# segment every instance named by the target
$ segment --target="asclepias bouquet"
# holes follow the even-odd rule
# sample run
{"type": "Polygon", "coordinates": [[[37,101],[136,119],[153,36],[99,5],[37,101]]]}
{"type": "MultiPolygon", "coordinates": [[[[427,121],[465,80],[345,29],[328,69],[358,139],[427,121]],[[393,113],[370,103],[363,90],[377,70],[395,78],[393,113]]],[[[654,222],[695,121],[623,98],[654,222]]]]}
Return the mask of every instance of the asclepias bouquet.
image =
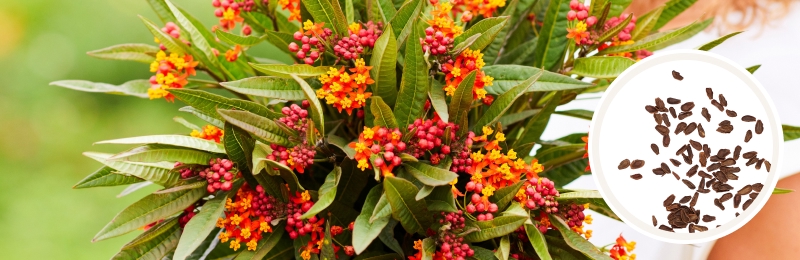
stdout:
{"type": "MultiPolygon", "coordinates": [[[[136,61],[148,64],[153,76],[116,85],[76,80],[57,81],[53,85],[84,91],[118,94],[187,104],[181,109],[206,123],[201,127],[177,116],[190,134],[171,134],[123,138],[99,143],[135,145],[132,149],[115,154],[88,152],[84,155],[105,165],[79,182],[75,188],[129,185],[124,194],[151,184],[164,187],[124,209],[93,238],[94,242],[144,229],[112,258],[118,259],[633,259],[634,244],[620,236],[615,244],[599,248],[586,240],[592,236],[590,211],[617,219],[597,191],[561,189],[564,185],[589,172],[585,144],[587,133],[571,133],[552,141],[540,138],[553,113],[590,120],[593,111],[557,109],[582,94],[602,92],[623,70],[657,50],[691,37],[711,24],[711,19],[660,32],[660,28],[696,1],[676,0],[642,15],[622,13],[631,0],[597,0],[588,5],[576,0],[262,0],[212,0],[219,23],[209,28],[169,0],[147,0],[161,21],[141,20],[155,38],[155,44],[122,44],[87,53],[103,59],[136,61]],[[258,44],[269,44],[286,53],[264,58],[249,55],[246,50],[258,44]],[[275,59],[287,54],[294,64],[285,64],[275,59]]],[[[699,48],[707,50],[725,40],[727,36],[699,48]]]]}

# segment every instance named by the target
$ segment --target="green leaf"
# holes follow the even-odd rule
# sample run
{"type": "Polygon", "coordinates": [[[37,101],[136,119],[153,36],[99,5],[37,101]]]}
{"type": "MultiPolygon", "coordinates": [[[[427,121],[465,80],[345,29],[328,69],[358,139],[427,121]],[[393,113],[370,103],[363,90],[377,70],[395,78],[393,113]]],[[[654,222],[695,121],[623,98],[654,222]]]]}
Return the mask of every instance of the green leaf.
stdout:
{"type": "Polygon", "coordinates": [[[278,246],[281,240],[289,240],[287,239],[283,239],[285,231],[284,224],[282,223],[272,229],[272,232],[265,234],[266,238],[262,238],[259,242],[257,247],[250,258],[244,258],[245,253],[251,252],[253,251],[244,251],[237,256],[236,260],[241,258],[242,260],[249,259],[264,259],[270,253],[282,250],[282,248],[278,246]]]}
{"type": "MultiPolygon", "coordinates": [[[[523,20],[521,16],[514,16],[518,8],[519,0],[512,0],[507,2],[504,12],[499,15],[509,17],[509,21],[501,28],[495,36],[492,42],[486,47],[482,53],[484,54],[484,60],[486,64],[496,64],[497,61],[502,53],[506,51],[504,47],[505,47],[509,33],[512,29],[516,29],[521,21],[523,20]]],[[[527,8],[523,6],[519,9],[527,8]]]]}
{"type": "Polygon", "coordinates": [[[509,259],[510,251],[510,244],[509,236],[507,235],[501,238],[500,244],[495,253],[495,255],[498,259],[503,260],[507,260],[509,259]]]}
{"type": "Polygon", "coordinates": [[[355,17],[354,19],[355,13],[353,4],[353,0],[346,0],[345,8],[346,22],[348,25],[354,23],[355,19],[355,17]]]}
{"type": "Polygon", "coordinates": [[[202,187],[207,187],[207,181],[193,180],[188,180],[184,181],[180,181],[179,183],[172,187],[160,190],[153,192],[153,194],[162,194],[180,191],[194,189],[202,187]]]}
{"type": "Polygon", "coordinates": [[[50,85],[86,92],[102,93],[132,96],[143,98],[148,98],[147,90],[152,86],[148,80],[134,80],[126,82],[120,85],[116,85],[79,80],[64,80],[60,81],[51,82],[50,85]]]}
{"type": "MultiPolygon", "coordinates": [[[[375,42],[369,64],[374,67],[370,71],[371,77],[376,82],[372,85],[372,89],[376,96],[383,98],[387,105],[394,106],[397,96],[397,76],[396,70],[398,46],[395,37],[391,28],[384,28],[384,32],[375,42]]],[[[386,0],[367,0],[371,2],[380,1],[386,2],[386,0]]]]}
{"type": "Polygon", "coordinates": [[[747,68],[745,69],[752,74],[758,70],[761,66],[760,64],[759,65],[755,65],[747,68]]]}
{"type": "Polygon", "coordinates": [[[393,177],[385,177],[383,184],[387,199],[391,207],[394,218],[400,221],[407,232],[424,234],[426,229],[431,225],[432,221],[430,213],[428,212],[425,200],[417,201],[414,197],[418,192],[417,187],[409,181],[393,177]]]}
{"type": "Polygon", "coordinates": [[[509,19],[508,15],[507,16],[496,17],[486,18],[478,22],[465,31],[454,39],[454,45],[458,45],[474,35],[481,34],[468,48],[472,50],[481,50],[490,44],[501,30],[505,26],[509,19]]]}
{"type": "Polygon", "coordinates": [[[277,245],[273,246],[278,250],[270,250],[267,254],[263,259],[266,260],[280,260],[291,259],[294,254],[293,250],[292,241],[291,239],[280,239],[277,245]]]}
{"type": "MultiPolygon", "coordinates": [[[[382,22],[386,25],[396,14],[397,12],[391,0],[365,0],[366,2],[367,13],[369,20],[376,22],[382,22]]],[[[384,28],[384,32],[393,30],[384,28]]],[[[375,64],[374,62],[370,64],[375,64]]]]}
{"type": "Polygon", "coordinates": [[[465,77],[457,87],[451,99],[451,102],[449,106],[449,115],[452,115],[452,122],[459,125],[458,136],[465,135],[468,131],[468,117],[471,105],[473,101],[473,87],[477,71],[472,71],[465,77]]]}
{"type": "Polygon", "coordinates": [[[333,241],[330,228],[330,221],[325,223],[326,227],[325,228],[325,234],[322,240],[320,256],[320,260],[336,260],[336,254],[335,250],[333,246],[333,241]]]}
{"type": "Polygon", "coordinates": [[[220,157],[208,152],[171,146],[155,145],[139,146],[132,149],[115,155],[109,158],[109,160],[140,162],[161,162],[165,161],[172,162],[180,162],[184,164],[207,164],[211,159],[220,157]]]}
{"type": "Polygon", "coordinates": [[[434,255],[436,250],[436,242],[433,238],[429,237],[428,237],[422,240],[422,250],[419,251],[422,253],[422,259],[420,260],[433,260],[434,255]]]}
{"type": "Polygon", "coordinates": [[[534,67],[515,65],[492,65],[483,67],[485,74],[494,78],[492,86],[487,86],[484,88],[489,94],[496,95],[500,95],[506,92],[510,89],[537,74],[542,73],[541,77],[535,82],[532,88],[528,89],[529,92],[580,89],[590,87],[591,83],[585,82],[557,73],[542,70],[534,67]]]}
{"type": "Polygon", "coordinates": [[[372,251],[374,252],[369,252],[362,254],[360,254],[353,259],[355,260],[393,260],[402,259],[402,258],[399,254],[393,253],[378,252],[372,251]]]}
{"type": "Polygon", "coordinates": [[[399,127],[396,119],[394,114],[388,104],[385,103],[381,97],[377,96],[372,96],[371,99],[370,110],[374,117],[374,125],[386,127],[392,129],[399,127]]]}
{"type": "Polygon", "coordinates": [[[574,66],[570,73],[586,77],[599,78],[616,78],[629,67],[633,65],[635,61],[629,58],[623,57],[587,57],[575,59],[574,66]]]}
{"type": "Polygon", "coordinates": [[[149,181],[143,181],[145,182],[140,182],[129,185],[115,197],[120,198],[130,194],[143,188],[152,185],[153,183],[149,181]]]}
{"type": "Polygon", "coordinates": [[[259,43],[265,39],[265,37],[245,36],[238,35],[227,32],[223,30],[217,30],[216,35],[219,39],[230,44],[235,45],[239,45],[243,47],[247,47],[255,45],[259,43]]]}
{"type": "Polygon", "coordinates": [[[617,24],[617,25],[606,30],[600,35],[597,41],[601,43],[609,41],[612,37],[616,36],[624,29],[628,26],[630,22],[633,17],[632,13],[628,15],[626,19],[617,24]]]}
{"type": "Polygon", "coordinates": [[[207,114],[203,111],[201,111],[193,107],[189,106],[186,106],[181,108],[180,107],[179,111],[186,112],[190,113],[214,126],[221,128],[224,126],[224,122],[214,117],[216,114],[214,116],[207,114]]]}
{"type": "Polygon", "coordinates": [[[551,99],[540,112],[536,114],[529,120],[519,138],[515,141],[513,145],[519,154],[529,154],[532,148],[528,144],[539,141],[541,136],[548,124],[549,120],[559,103],[562,95],[562,91],[558,91],[551,99]]]}
{"type": "Polygon", "coordinates": [[[409,0],[400,7],[395,15],[389,22],[394,34],[397,38],[397,47],[402,46],[405,40],[415,27],[415,22],[420,14],[425,2],[424,0],[409,0]]]}
{"type": "Polygon", "coordinates": [[[342,169],[340,167],[336,166],[332,172],[327,175],[323,184],[319,189],[319,198],[309,210],[300,217],[303,219],[307,219],[315,215],[328,207],[332,203],[336,196],[337,191],[337,187],[341,178],[342,173],[342,169]]]}
{"type": "Polygon", "coordinates": [[[330,26],[335,34],[343,35],[348,32],[346,21],[346,19],[342,13],[341,7],[339,6],[338,1],[333,2],[328,0],[302,0],[302,3],[314,19],[313,20],[317,23],[324,22],[326,26],[330,26]]]}
{"type": "Polygon", "coordinates": [[[151,7],[163,23],[171,22],[175,22],[175,18],[174,17],[170,11],[169,8],[164,1],[165,0],[147,0],[147,1],[151,7]]]}
{"type": "Polygon", "coordinates": [[[791,189],[775,188],[772,193],[773,194],[786,194],[794,192],[795,191],[791,189]]]}
{"type": "Polygon", "coordinates": [[[282,116],[282,114],[275,112],[260,104],[248,101],[237,99],[232,99],[198,90],[186,89],[169,89],[168,91],[173,94],[177,98],[187,104],[195,108],[202,113],[220,120],[224,119],[217,113],[217,109],[233,109],[252,112],[252,113],[274,119],[282,116]]]}
{"type": "Polygon", "coordinates": [[[471,248],[474,252],[474,256],[469,258],[470,259],[483,260],[493,260],[497,259],[492,250],[490,250],[480,247],[472,245],[471,248]]]}
{"type": "Polygon", "coordinates": [[[197,189],[180,191],[171,193],[149,195],[141,200],[134,203],[122,211],[95,236],[92,241],[94,242],[122,235],[139,228],[150,223],[163,219],[183,210],[201,198],[207,192],[203,187],[197,189]]]}
{"type": "Polygon", "coordinates": [[[172,171],[173,164],[169,163],[139,163],[133,162],[111,161],[107,160],[113,155],[93,152],[85,152],[84,155],[104,164],[120,172],[134,176],[167,187],[174,185],[179,180],[180,176],[178,173],[172,171]]]}
{"type": "Polygon", "coordinates": [[[548,250],[547,244],[543,234],[541,232],[535,225],[527,224],[526,223],[525,228],[526,234],[528,238],[538,257],[542,260],[551,260],[552,258],[548,250]]]}
{"type": "Polygon", "coordinates": [[[225,150],[223,146],[215,142],[199,138],[182,135],[153,135],[149,136],[145,136],[117,139],[97,142],[94,144],[158,144],[189,148],[215,153],[225,153],[225,150]]]}
{"type": "Polygon", "coordinates": [[[226,123],[224,127],[225,138],[223,138],[223,143],[226,147],[228,158],[235,163],[238,168],[245,171],[250,170],[252,174],[258,174],[253,170],[254,165],[252,165],[252,152],[254,148],[255,141],[246,131],[230,123],[226,123]]]}
{"type": "Polygon", "coordinates": [[[707,51],[708,51],[722,43],[728,39],[741,33],[745,31],[739,31],[737,32],[731,33],[721,37],[713,41],[704,44],[697,48],[698,50],[707,51]]]}
{"type": "Polygon", "coordinates": [[[256,70],[269,75],[279,77],[292,79],[291,75],[295,75],[302,78],[316,77],[327,73],[330,67],[324,66],[312,66],[305,64],[284,65],[282,64],[258,64],[250,63],[250,66],[256,70]]]}
{"type": "Polygon", "coordinates": [[[786,125],[782,125],[782,129],[784,138],[784,142],[794,140],[800,138],[800,127],[796,126],[786,125]]]}
{"type": "Polygon", "coordinates": [[[385,191],[380,197],[373,211],[369,221],[372,223],[378,219],[380,219],[391,215],[392,213],[391,207],[385,193],[385,191]]]}
{"type": "MultiPolygon", "coordinates": [[[[144,17],[140,15],[139,17],[143,22],[147,28],[160,43],[166,47],[169,52],[179,54],[184,54],[188,51],[185,50],[189,47],[173,38],[160,30],[160,27],[156,25],[151,21],[144,17]]],[[[170,17],[174,18],[171,14],[170,17]]]]}
{"type": "Polygon", "coordinates": [[[513,184],[513,185],[501,188],[495,191],[493,196],[490,197],[489,200],[497,205],[499,210],[505,210],[508,205],[512,202],[516,194],[524,184],[527,181],[520,181],[513,184]]]}
{"type": "Polygon", "coordinates": [[[501,117],[498,121],[502,126],[506,126],[519,122],[528,118],[536,114],[542,110],[539,109],[530,109],[520,112],[511,114],[507,114],[501,117]]]}
{"type": "MultiPolygon", "coordinates": [[[[352,207],[357,202],[362,200],[358,199],[359,195],[367,184],[369,175],[366,171],[362,171],[357,167],[357,163],[355,160],[345,159],[340,165],[342,173],[339,182],[337,186],[336,201],[344,205],[352,207]]],[[[369,213],[371,214],[371,209],[369,213]]]]}
{"type": "Polygon", "coordinates": [[[432,78],[428,95],[432,106],[442,121],[449,122],[449,118],[448,105],[446,101],[445,93],[440,82],[432,78]]]}
{"type": "Polygon", "coordinates": [[[449,52],[456,56],[461,53],[468,48],[477,40],[482,36],[482,33],[478,32],[467,38],[462,41],[457,45],[449,52]]]}
{"type": "Polygon", "coordinates": [[[383,191],[382,186],[376,185],[370,190],[362,207],[361,212],[354,222],[354,226],[352,240],[352,244],[355,250],[356,254],[360,254],[365,251],[375,238],[377,238],[380,233],[389,221],[388,215],[372,222],[369,220],[379,200],[383,191]]]}
{"type": "Polygon", "coordinates": [[[547,10],[545,14],[543,24],[539,33],[538,42],[534,54],[535,58],[534,63],[534,67],[550,70],[560,67],[557,63],[562,60],[566,48],[568,44],[567,33],[567,27],[568,21],[565,17],[570,10],[569,4],[571,0],[553,0],[549,2],[547,10]]]}
{"type": "Polygon", "coordinates": [[[323,110],[322,106],[315,92],[308,84],[308,83],[301,79],[297,75],[293,74],[291,76],[300,84],[301,88],[305,94],[306,98],[309,102],[311,107],[311,118],[315,126],[320,133],[325,133],[324,121],[323,110]]]}
{"type": "Polygon", "coordinates": [[[221,109],[217,111],[226,121],[250,133],[260,141],[264,143],[275,144],[283,146],[290,146],[291,143],[285,133],[283,133],[279,125],[272,120],[264,117],[262,117],[247,111],[233,110],[225,110],[221,109]]]}
{"type": "Polygon", "coordinates": [[[578,234],[571,230],[561,218],[554,215],[549,215],[550,222],[561,234],[564,238],[564,240],[569,246],[578,251],[582,253],[592,259],[611,259],[610,257],[604,254],[597,248],[593,244],[589,242],[578,234]]]}
{"type": "Polygon", "coordinates": [[[349,158],[353,159],[356,153],[354,149],[348,146],[350,142],[346,140],[341,137],[334,135],[328,135],[327,138],[328,143],[329,143],[337,147],[344,152],[347,156],[349,158]]]}
{"type": "Polygon", "coordinates": [[[406,170],[412,175],[425,185],[434,186],[438,186],[447,185],[459,176],[457,174],[448,170],[435,167],[425,163],[415,162],[410,162],[405,164],[407,165],[406,170]]]}
{"type": "Polygon", "coordinates": [[[665,7],[662,6],[652,10],[645,14],[637,18],[636,26],[631,33],[631,40],[637,41],[642,38],[648,35],[652,31],[656,24],[661,14],[665,7]]]}
{"type": "Polygon", "coordinates": [[[287,47],[291,42],[295,42],[291,33],[279,32],[271,31],[267,30],[265,34],[267,41],[273,45],[278,49],[291,56],[291,57],[295,57],[296,53],[290,52],[287,47]]]}
{"type": "Polygon", "coordinates": [[[589,203],[589,209],[609,217],[616,220],[621,221],[621,220],[610,208],[604,200],[598,191],[594,190],[576,190],[572,191],[564,191],[557,200],[561,203],[568,202],[574,203],[579,205],[589,203]]]}
{"type": "Polygon", "coordinates": [[[450,212],[457,212],[456,204],[452,189],[450,186],[441,186],[433,188],[433,190],[425,199],[427,202],[429,211],[450,212]]]}
{"type": "Polygon", "coordinates": [[[473,222],[479,229],[478,231],[472,232],[464,236],[464,242],[480,242],[512,233],[518,228],[523,225],[523,223],[530,218],[527,216],[523,216],[509,215],[507,216],[503,216],[497,217],[489,221],[481,221],[473,222]]]}
{"type": "Polygon", "coordinates": [[[114,169],[108,166],[104,166],[86,177],[73,186],[73,189],[79,189],[95,187],[117,186],[122,185],[138,183],[144,181],[143,179],[133,176],[122,174],[118,172],[114,169]]]}
{"type": "Polygon", "coordinates": [[[613,17],[618,16],[631,4],[633,0],[609,0],[611,3],[611,7],[609,12],[608,17],[613,17]]]}
{"type": "MultiPolygon", "coordinates": [[[[534,37],[526,41],[509,50],[503,52],[495,63],[496,64],[513,64],[518,65],[533,64],[533,53],[535,52],[538,41],[538,37],[534,37]]],[[[524,27],[528,27],[531,25],[524,25],[524,27]]]]}
{"type": "Polygon", "coordinates": [[[533,76],[501,95],[497,97],[490,107],[485,111],[472,128],[477,133],[476,129],[480,129],[484,126],[495,124],[499,118],[505,114],[505,113],[520,96],[527,92],[541,76],[542,72],[539,73],[533,76]]]}
{"type": "Polygon", "coordinates": [[[661,46],[667,46],[681,41],[694,35],[709,25],[713,18],[702,22],[694,22],[686,26],[668,31],[656,33],[643,38],[630,45],[613,46],[600,51],[597,55],[602,55],[620,53],[630,52],[644,49],[653,50],[661,46]]]}
{"type": "Polygon", "coordinates": [[[219,67],[220,65],[213,53],[209,44],[207,40],[189,18],[168,0],[165,0],[166,5],[170,10],[175,18],[177,23],[190,35],[192,46],[194,48],[196,48],[201,52],[200,55],[205,55],[205,58],[209,60],[211,64],[204,64],[205,66],[212,67],[219,67]]]}
{"type": "MultiPolygon", "coordinates": [[[[412,40],[407,44],[405,56],[405,63],[401,80],[400,89],[397,102],[395,105],[394,110],[400,129],[403,130],[416,119],[421,118],[426,100],[429,87],[429,69],[420,42],[416,40],[412,40]]],[[[414,29],[411,34],[410,38],[415,39],[420,38],[421,31],[414,29]]],[[[413,29],[417,27],[417,21],[415,20],[412,25],[413,29]]]]}
{"type": "Polygon", "coordinates": [[[553,113],[557,114],[569,116],[582,119],[588,120],[592,120],[593,115],[594,111],[587,110],[581,109],[571,109],[573,110],[556,111],[553,113]]]}
{"type": "Polygon", "coordinates": [[[300,86],[295,80],[277,77],[267,76],[259,76],[257,77],[251,77],[236,81],[226,82],[222,82],[219,84],[226,88],[236,92],[248,95],[291,101],[295,101],[304,100],[306,97],[300,86]]]}
{"type": "MultiPolygon", "coordinates": [[[[213,199],[207,201],[196,215],[190,219],[183,229],[181,236],[174,255],[174,259],[184,259],[194,251],[214,229],[218,219],[224,211],[227,198],[232,197],[243,183],[241,179],[234,183],[235,187],[226,192],[217,193],[213,199]]],[[[202,186],[198,189],[202,190],[206,187],[202,186]]]]}
{"type": "Polygon", "coordinates": [[[173,117],[173,121],[174,121],[192,130],[202,131],[202,128],[188,121],[182,117],[178,116],[174,116],[176,117],[173,117]]]}
{"type": "Polygon", "coordinates": [[[134,44],[121,44],[112,46],[97,50],[87,52],[87,55],[98,58],[113,60],[122,60],[135,61],[150,64],[155,60],[155,56],[160,50],[158,47],[147,44],[132,43],[134,44]]]}
{"type": "Polygon", "coordinates": [[[181,235],[181,230],[177,223],[177,217],[172,219],[158,224],[152,227],[138,236],[132,241],[124,246],[112,259],[116,260],[129,259],[161,259],[175,248],[181,235]]]}
{"type": "Polygon", "coordinates": [[[664,9],[658,19],[655,25],[651,30],[654,31],[658,30],[664,26],[680,14],[686,10],[694,4],[698,0],[671,0],[665,4],[664,9]]]}
{"type": "Polygon", "coordinates": [[[433,186],[425,185],[420,188],[419,192],[415,195],[415,199],[417,200],[421,200],[427,197],[432,192],[434,188],[433,186]]]}
{"type": "Polygon", "coordinates": [[[590,8],[589,13],[590,16],[595,16],[598,18],[602,18],[599,16],[601,16],[604,10],[603,10],[606,5],[608,0],[594,0],[596,1],[591,1],[589,8],[590,8]]]}

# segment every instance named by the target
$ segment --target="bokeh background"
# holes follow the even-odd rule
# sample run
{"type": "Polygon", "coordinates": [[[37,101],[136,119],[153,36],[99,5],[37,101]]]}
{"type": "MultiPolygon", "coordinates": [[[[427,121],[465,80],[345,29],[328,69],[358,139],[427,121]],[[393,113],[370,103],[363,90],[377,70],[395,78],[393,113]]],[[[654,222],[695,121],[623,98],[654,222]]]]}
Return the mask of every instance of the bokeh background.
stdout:
{"type": "MultiPolygon", "coordinates": [[[[186,128],[172,121],[173,116],[181,116],[194,121],[193,115],[177,111],[183,104],[111,95],[86,93],[48,85],[52,80],[79,79],[118,84],[134,79],[150,78],[149,65],[143,63],[102,60],[86,56],[85,52],[121,43],[153,43],[153,38],[136,15],[142,15],[153,21],[159,21],[145,0],[83,1],[47,0],[5,1],[0,2],[0,178],[0,251],[3,259],[95,259],[112,257],[135,233],[91,244],[92,237],[122,209],[152,191],[153,187],[117,199],[124,186],[75,190],[71,186],[102,165],[81,155],[83,151],[115,152],[127,147],[91,144],[98,141],[133,136],[172,133],[189,134],[186,128]]],[[[193,14],[209,27],[217,22],[210,1],[173,0],[176,4],[193,14]]],[[[261,44],[253,53],[264,57],[275,48],[261,44]]],[[[280,52],[271,52],[273,59],[288,61],[289,57],[280,52]]]]}

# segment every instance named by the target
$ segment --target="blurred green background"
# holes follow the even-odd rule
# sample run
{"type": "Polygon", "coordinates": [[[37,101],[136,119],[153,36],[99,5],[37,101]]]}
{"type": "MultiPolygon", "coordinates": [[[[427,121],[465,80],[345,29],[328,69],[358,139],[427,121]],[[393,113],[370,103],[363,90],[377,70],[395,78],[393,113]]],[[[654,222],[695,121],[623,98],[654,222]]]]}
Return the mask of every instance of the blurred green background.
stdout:
{"type": "MultiPolygon", "coordinates": [[[[28,0],[24,1],[0,1],[0,127],[0,177],[0,251],[5,259],[88,259],[109,258],[139,232],[91,244],[92,237],[121,210],[155,189],[151,187],[120,198],[116,197],[125,186],[76,190],[70,187],[102,165],[81,155],[83,151],[118,152],[128,147],[91,144],[98,141],[133,136],[172,133],[188,134],[189,130],[171,120],[175,116],[182,116],[200,125],[190,114],[176,111],[184,104],[130,97],[78,92],[48,85],[52,80],[79,79],[117,84],[134,79],[148,79],[151,74],[147,64],[133,62],[101,60],[84,55],[88,51],[123,43],[153,43],[153,38],[136,15],[142,15],[153,21],[159,21],[145,0],[81,1],[53,0],[28,0]]],[[[209,27],[217,23],[211,1],[172,0],[187,10],[209,27]]],[[[253,54],[288,61],[288,56],[262,44],[253,54]],[[277,57],[268,53],[280,53],[277,57]]]]}

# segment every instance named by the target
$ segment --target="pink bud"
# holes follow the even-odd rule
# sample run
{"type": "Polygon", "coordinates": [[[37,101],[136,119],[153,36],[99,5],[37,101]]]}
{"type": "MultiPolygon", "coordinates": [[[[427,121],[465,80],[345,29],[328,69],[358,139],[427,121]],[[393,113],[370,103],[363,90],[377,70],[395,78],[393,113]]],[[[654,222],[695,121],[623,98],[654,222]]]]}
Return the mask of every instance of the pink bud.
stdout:
{"type": "Polygon", "coordinates": [[[574,10],[570,10],[567,14],[567,19],[570,21],[576,20],[575,19],[577,15],[577,14],[574,10]]]}
{"type": "Polygon", "coordinates": [[[577,12],[577,14],[576,18],[579,20],[583,20],[587,18],[588,16],[588,12],[586,10],[582,10],[582,11],[577,12]]]}

